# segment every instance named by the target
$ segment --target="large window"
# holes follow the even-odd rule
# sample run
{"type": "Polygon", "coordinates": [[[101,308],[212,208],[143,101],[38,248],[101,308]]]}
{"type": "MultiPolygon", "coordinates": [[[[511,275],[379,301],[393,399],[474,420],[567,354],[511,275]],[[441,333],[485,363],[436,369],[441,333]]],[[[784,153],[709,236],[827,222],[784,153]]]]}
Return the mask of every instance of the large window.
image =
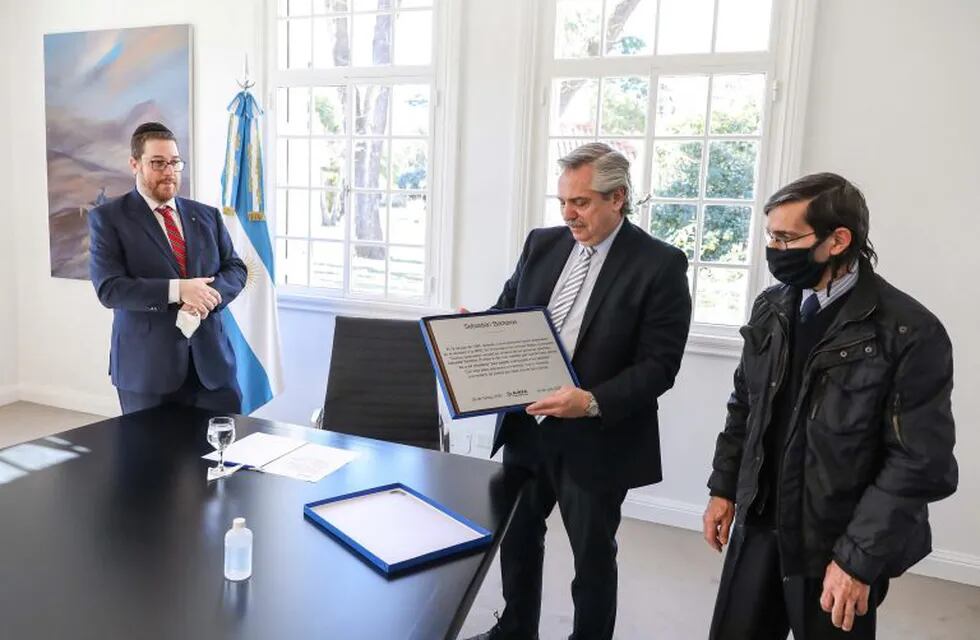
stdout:
{"type": "Polygon", "coordinates": [[[775,57],[771,50],[773,0],[550,0],[545,4],[539,73],[540,93],[549,105],[537,117],[536,153],[541,181],[535,188],[545,225],[562,224],[557,198],[557,159],[585,141],[602,140],[623,152],[632,162],[633,197],[642,203],[633,214],[633,221],[653,235],[684,249],[690,260],[689,280],[694,301],[694,322],[707,332],[727,329],[744,323],[754,273],[753,258],[760,246],[760,174],[769,138],[769,106],[775,57]]]}
{"type": "Polygon", "coordinates": [[[274,195],[277,278],[286,291],[321,294],[325,296],[418,304],[432,302],[432,195],[437,97],[434,28],[439,0],[278,0],[272,37],[277,58],[271,72],[274,117],[269,118],[275,158],[270,180],[274,195]]]}

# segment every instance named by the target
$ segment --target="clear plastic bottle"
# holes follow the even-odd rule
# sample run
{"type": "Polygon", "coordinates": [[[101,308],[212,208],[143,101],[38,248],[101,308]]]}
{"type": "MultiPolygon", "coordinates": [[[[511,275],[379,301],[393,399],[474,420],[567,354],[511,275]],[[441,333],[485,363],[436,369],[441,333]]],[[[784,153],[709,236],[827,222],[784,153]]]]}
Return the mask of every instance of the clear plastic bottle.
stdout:
{"type": "Polygon", "coordinates": [[[249,578],[252,572],[252,550],[253,536],[252,531],[245,527],[246,522],[244,518],[234,518],[232,527],[225,536],[224,574],[227,580],[240,581],[249,578]]]}

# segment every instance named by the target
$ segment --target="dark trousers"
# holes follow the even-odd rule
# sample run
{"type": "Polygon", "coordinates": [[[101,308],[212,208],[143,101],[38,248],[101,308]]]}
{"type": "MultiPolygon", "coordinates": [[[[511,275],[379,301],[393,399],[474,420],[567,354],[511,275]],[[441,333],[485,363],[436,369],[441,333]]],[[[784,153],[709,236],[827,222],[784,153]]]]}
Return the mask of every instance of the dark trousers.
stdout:
{"type": "Polygon", "coordinates": [[[869,600],[869,611],[863,616],[856,616],[852,631],[846,632],[833,626],[830,613],[824,612],[820,606],[823,578],[797,576],[784,579],[781,575],[779,553],[776,533],[771,527],[737,526],[725,560],[710,632],[710,640],[786,640],[791,629],[795,640],[871,640],[875,639],[876,611],[887,593],[888,579],[872,585],[869,600]]]}
{"type": "Polygon", "coordinates": [[[117,389],[123,415],[165,404],[179,404],[224,413],[241,413],[241,393],[236,382],[233,381],[232,386],[215,389],[208,389],[201,383],[191,358],[188,365],[188,372],[184,382],[176,391],[165,394],[151,394],[117,389]]]}
{"type": "Polygon", "coordinates": [[[616,614],[617,592],[616,533],[621,520],[621,507],[626,495],[626,489],[596,490],[580,487],[569,475],[560,457],[554,456],[538,465],[535,477],[530,480],[519,501],[509,528],[501,544],[501,571],[506,608],[499,622],[507,640],[531,640],[537,638],[542,598],[542,577],[546,520],[557,503],[573,551],[575,575],[571,588],[575,611],[571,640],[604,640],[612,638],[616,614]]]}

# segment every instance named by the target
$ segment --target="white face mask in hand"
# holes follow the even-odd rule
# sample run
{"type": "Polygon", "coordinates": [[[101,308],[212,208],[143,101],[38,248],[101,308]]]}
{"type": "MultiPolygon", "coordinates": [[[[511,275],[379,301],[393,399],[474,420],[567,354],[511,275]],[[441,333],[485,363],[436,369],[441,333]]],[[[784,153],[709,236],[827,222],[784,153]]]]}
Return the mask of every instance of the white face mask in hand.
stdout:
{"type": "Polygon", "coordinates": [[[200,325],[201,319],[198,315],[190,313],[182,309],[178,311],[176,322],[176,326],[183,334],[189,340],[200,325]]]}

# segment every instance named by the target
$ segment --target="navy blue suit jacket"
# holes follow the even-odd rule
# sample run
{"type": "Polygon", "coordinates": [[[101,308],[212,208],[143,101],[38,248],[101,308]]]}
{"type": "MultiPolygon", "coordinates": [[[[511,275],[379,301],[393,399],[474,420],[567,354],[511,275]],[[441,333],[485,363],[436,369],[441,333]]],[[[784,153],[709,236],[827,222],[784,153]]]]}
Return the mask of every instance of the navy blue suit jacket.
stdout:
{"type": "MultiPolygon", "coordinates": [[[[569,472],[583,488],[630,488],[662,480],[659,439],[658,398],[672,386],[681,363],[691,319],[691,298],[688,287],[686,256],[682,251],[657,239],[625,220],[610,250],[587,303],[572,362],[583,388],[593,393],[602,414],[601,418],[560,419],[548,418],[540,425],[523,411],[499,415],[492,451],[506,444],[504,461],[533,467],[546,455],[561,455],[569,472]]],[[[515,272],[506,283],[494,309],[547,305],[575,242],[568,227],[536,229],[529,234],[515,272]]]]}
{"type": "Polygon", "coordinates": [[[178,389],[186,378],[191,354],[198,375],[203,385],[210,389],[232,386],[236,375],[234,355],[222,321],[224,309],[242,290],[246,281],[247,269],[234,251],[230,237],[217,209],[194,201],[177,197],[176,201],[186,245],[187,277],[215,277],[211,286],[221,294],[222,302],[202,323],[189,340],[175,325],[179,304],[168,304],[169,280],[181,278],[172,249],[159,223],[141,195],[135,190],[95,208],[89,214],[90,244],[90,274],[100,302],[114,312],[110,358],[110,373],[114,386],[123,390],[154,394],[166,394],[178,389]]]}

